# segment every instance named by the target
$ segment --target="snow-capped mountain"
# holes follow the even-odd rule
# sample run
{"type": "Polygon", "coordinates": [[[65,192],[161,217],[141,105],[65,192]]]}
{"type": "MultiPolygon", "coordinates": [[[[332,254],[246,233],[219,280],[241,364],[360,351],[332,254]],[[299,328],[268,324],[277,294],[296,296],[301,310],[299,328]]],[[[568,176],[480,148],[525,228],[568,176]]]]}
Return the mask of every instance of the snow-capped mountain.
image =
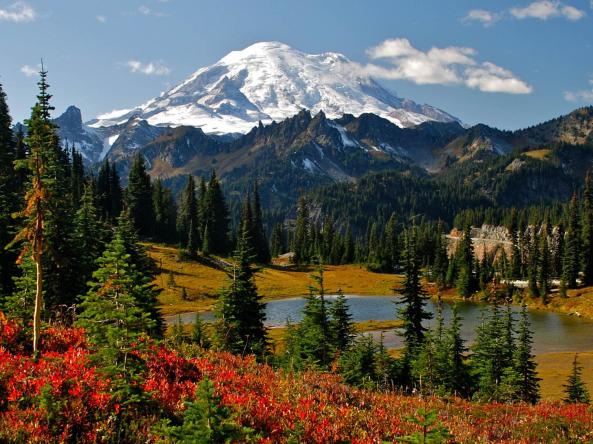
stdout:
{"type": "Polygon", "coordinates": [[[358,116],[363,113],[373,113],[388,119],[400,127],[409,127],[428,121],[452,122],[457,119],[441,110],[427,105],[420,105],[392,94],[364,73],[360,65],[337,53],[327,53],[312,55],[301,52],[279,42],[260,42],[239,51],[233,51],[213,65],[198,70],[181,83],[142,105],[133,109],[115,111],[100,116],[88,124],[94,128],[108,127],[124,123],[134,116],[147,120],[149,124],[159,126],[191,126],[200,128],[206,133],[224,134],[231,133],[246,133],[260,121],[266,124],[293,116],[303,109],[316,113],[323,110],[329,118],[338,118],[347,113],[358,116]]]}

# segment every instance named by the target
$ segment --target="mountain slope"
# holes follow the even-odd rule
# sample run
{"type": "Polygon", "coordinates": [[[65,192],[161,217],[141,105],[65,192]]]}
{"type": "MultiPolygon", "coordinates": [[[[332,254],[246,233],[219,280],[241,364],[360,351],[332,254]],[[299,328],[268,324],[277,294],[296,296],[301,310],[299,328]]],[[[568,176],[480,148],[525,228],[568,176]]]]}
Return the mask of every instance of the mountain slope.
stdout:
{"type": "Polygon", "coordinates": [[[101,116],[88,124],[96,128],[120,124],[137,115],[153,125],[166,126],[192,126],[201,128],[207,133],[246,133],[260,121],[266,124],[293,116],[303,109],[316,113],[323,110],[329,118],[337,118],[346,113],[357,115],[364,113],[373,113],[383,117],[402,127],[409,127],[429,120],[450,122],[458,119],[436,108],[396,97],[366,75],[358,64],[337,53],[327,53],[316,55],[305,54],[279,42],[260,42],[239,51],[233,51],[213,65],[198,70],[177,86],[140,106],[130,110],[117,111],[101,116]]]}

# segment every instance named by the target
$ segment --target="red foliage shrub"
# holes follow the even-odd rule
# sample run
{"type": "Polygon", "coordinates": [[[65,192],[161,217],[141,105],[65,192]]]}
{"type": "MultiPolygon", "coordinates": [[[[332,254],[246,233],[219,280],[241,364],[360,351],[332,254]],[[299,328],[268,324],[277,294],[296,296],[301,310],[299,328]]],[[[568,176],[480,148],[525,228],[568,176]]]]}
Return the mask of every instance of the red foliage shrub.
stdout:
{"type": "MultiPolygon", "coordinates": [[[[197,358],[190,359],[160,345],[148,343],[138,349],[137,354],[145,363],[145,369],[139,378],[141,387],[154,401],[160,414],[173,420],[181,418],[185,400],[193,398],[196,385],[204,376],[212,380],[223,404],[235,412],[240,423],[257,431],[263,443],[285,442],[291,439],[309,443],[344,442],[363,443],[391,442],[418,429],[406,419],[420,408],[437,410],[440,421],[460,443],[489,442],[580,442],[593,440],[593,413],[590,407],[582,405],[563,405],[543,403],[535,406],[521,405],[475,404],[459,399],[418,398],[352,388],[342,383],[338,376],[313,372],[294,374],[274,370],[268,366],[259,364],[252,358],[242,358],[225,353],[208,352],[197,358]]],[[[14,327],[5,322],[0,327],[0,441],[51,442],[95,442],[112,438],[114,420],[121,412],[112,397],[112,383],[91,364],[82,329],[57,328],[44,330],[42,356],[37,361],[16,351],[14,327]]],[[[136,426],[143,441],[158,441],[158,433],[150,429],[160,420],[157,415],[138,418],[136,426]]]]}

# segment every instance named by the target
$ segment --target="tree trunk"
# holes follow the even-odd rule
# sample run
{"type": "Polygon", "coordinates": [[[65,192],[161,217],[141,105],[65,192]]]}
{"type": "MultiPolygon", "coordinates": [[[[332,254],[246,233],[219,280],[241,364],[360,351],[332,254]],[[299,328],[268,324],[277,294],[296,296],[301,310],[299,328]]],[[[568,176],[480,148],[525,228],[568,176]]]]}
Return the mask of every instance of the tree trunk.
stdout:
{"type": "Polygon", "coordinates": [[[36,262],[36,289],[35,302],[33,324],[33,351],[34,355],[37,355],[38,349],[38,344],[40,331],[41,317],[41,312],[43,300],[42,292],[43,290],[43,273],[41,261],[40,257],[36,262]]]}

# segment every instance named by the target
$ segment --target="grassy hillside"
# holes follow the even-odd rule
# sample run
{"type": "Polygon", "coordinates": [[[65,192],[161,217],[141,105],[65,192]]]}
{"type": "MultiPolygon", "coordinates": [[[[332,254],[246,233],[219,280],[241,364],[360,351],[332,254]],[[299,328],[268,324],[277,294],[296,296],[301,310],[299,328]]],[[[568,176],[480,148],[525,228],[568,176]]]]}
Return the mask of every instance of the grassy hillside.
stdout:
{"type": "MultiPolygon", "coordinates": [[[[163,291],[160,298],[162,312],[167,315],[191,311],[209,310],[213,307],[219,290],[227,282],[224,271],[192,261],[178,261],[176,248],[151,244],[147,245],[149,255],[155,260],[161,271],[155,282],[163,291]],[[174,276],[175,286],[168,286],[171,272],[174,276]],[[182,288],[185,288],[188,300],[182,300],[182,288]]],[[[326,291],[334,294],[340,289],[346,294],[369,295],[389,295],[394,293],[393,288],[398,286],[400,277],[389,274],[372,273],[357,265],[347,265],[343,266],[326,266],[324,275],[326,291]]],[[[264,267],[256,277],[256,282],[259,291],[267,300],[307,295],[310,282],[309,275],[315,271],[313,267],[296,270],[292,267],[279,265],[270,267],[264,267]]]]}

